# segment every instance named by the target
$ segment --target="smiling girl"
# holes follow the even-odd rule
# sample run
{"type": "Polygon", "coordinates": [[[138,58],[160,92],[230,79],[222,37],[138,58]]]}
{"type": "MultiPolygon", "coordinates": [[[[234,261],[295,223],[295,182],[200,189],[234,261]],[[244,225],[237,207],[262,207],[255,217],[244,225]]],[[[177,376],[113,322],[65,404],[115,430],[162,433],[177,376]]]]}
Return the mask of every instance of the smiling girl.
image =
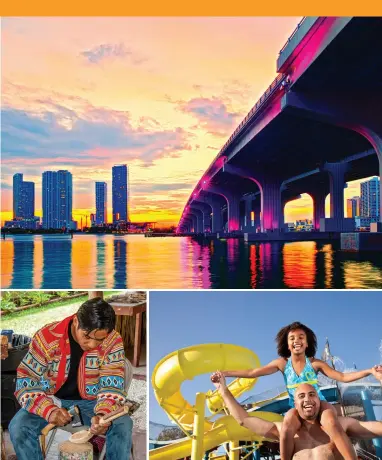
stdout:
{"type": "MultiPolygon", "coordinates": [[[[291,409],[286,413],[280,438],[280,454],[282,460],[291,460],[293,452],[293,439],[301,424],[297,411],[294,407],[294,397],[296,389],[301,383],[308,383],[315,388],[321,401],[320,423],[334,443],[345,460],[357,459],[353,446],[339,423],[335,409],[325,399],[318,385],[317,374],[319,372],[334,380],[342,382],[351,382],[373,374],[378,380],[382,380],[382,366],[374,366],[373,368],[355,372],[345,373],[337,371],[321,360],[315,358],[317,346],[317,338],[312,330],[298,321],[282,328],[276,336],[277,350],[279,357],[265,366],[256,369],[220,372],[226,377],[253,378],[273,374],[279,371],[283,374],[289,396],[289,404],[291,409]]],[[[216,373],[211,376],[211,380],[215,382],[217,375],[216,373]]]]}

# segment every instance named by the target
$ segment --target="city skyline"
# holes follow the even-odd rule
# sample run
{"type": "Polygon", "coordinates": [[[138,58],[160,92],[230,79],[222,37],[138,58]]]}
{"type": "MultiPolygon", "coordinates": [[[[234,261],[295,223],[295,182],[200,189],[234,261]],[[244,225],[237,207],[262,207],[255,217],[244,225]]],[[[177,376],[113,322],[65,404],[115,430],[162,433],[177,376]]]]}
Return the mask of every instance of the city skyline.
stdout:
{"type": "MultiPolygon", "coordinates": [[[[78,224],[78,228],[83,228],[87,221],[82,221],[83,216],[89,217],[91,222],[91,215],[94,215],[95,225],[100,225],[110,223],[114,224],[119,223],[114,218],[114,214],[108,205],[107,181],[96,181],[94,184],[94,196],[93,194],[94,207],[90,209],[88,213],[77,213],[78,217],[76,220],[74,212],[71,219],[78,224]],[[99,202],[99,209],[97,204],[99,202]],[[105,214],[107,217],[105,220],[105,214]]],[[[114,168],[126,167],[125,179],[126,183],[125,189],[126,193],[126,202],[122,206],[126,205],[127,212],[126,213],[126,221],[130,221],[129,216],[129,198],[130,200],[128,165],[113,165],[112,170],[112,176],[114,168]]],[[[370,188],[366,185],[370,182],[374,184],[372,187],[378,194],[378,177],[373,177],[366,180],[354,181],[352,191],[359,184],[358,194],[362,196],[362,184],[364,184],[364,188],[370,188]]],[[[348,199],[348,194],[344,193],[344,201],[345,217],[356,217],[349,215],[350,209],[354,209],[355,204],[349,204],[357,198],[361,200],[360,196],[354,196],[348,199]]],[[[23,173],[16,173],[13,177],[13,191],[15,188],[15,177],[21,176],[21,181],[25,184],[35,184],[23,181],[23,173]]],[[[328,195],[325,201],[326,215],[329,215],[330,205],[330,195],[328,195]]],[[[299,220],[304,221],[310,221],[313,219],[309,216],[298,218],[292,221],[297,225],[299,220]]],[[[376,195],[373,204],[373,211],[377,210],[376,205],[378,198],[376,195]]],[[[285,224],[288,224],[287,215],[287,204],[285,207],[285,224]]],[[[43,218],[43,211],[34,214],[37,217],[43,218]]],[[[120,221],[123,222],[125,221],[121,216],[120,221]]],[[[359,202],[357,210],[361,208],[359,202]]],[[[52,171],[44,171],[42,175],[47,172],[52,171]]],[[[344,192],[350,188],[346,187],[344,192]]],[[[72,186],[72,196],[74,195],[72,186]]],[[[112,201],[114,195],[112,192],[112,201]]],[[[370,203],[370,197],[367,202],[370,203]]],[[[1,224],[4,225],[4,220],[1,224]]]]}
{"type": "MultiPolygon", "coordinates": [[[[299,17],[271,18],[8,18],[2,21],[3,56],[3,92],[2,125],[3,132],[2,205],[2,221],[12,219],[12,177],[21,163],[25,165],[24,174],[35,183],[35,215],[42,216],[42,168],[69,170],[73,176],[73,219],[79,221],[84,214],[95,213],[94,182],[104,180],[113,163],[128,164],[130,169],[131,221],[154,221],[168,225],[177,223],[185,203],[198,180],[230,135],[274,79],[278,53],[300,21],[299,17]],[[201,46],[208,39],[209,47],[201,46]]],[[[287,204],[285,222],[312,217],[312,200],[304,193],[301,199],[287,204]]],[[[349,183],[345,193],[346,198],[353,196],[361,181],[349,183]]],[[[112,221],[112,204],[107,209],[108,221],[112,221]]],[[[108,178],[107,184],[110,191],[113,184],[108,178]]]]}

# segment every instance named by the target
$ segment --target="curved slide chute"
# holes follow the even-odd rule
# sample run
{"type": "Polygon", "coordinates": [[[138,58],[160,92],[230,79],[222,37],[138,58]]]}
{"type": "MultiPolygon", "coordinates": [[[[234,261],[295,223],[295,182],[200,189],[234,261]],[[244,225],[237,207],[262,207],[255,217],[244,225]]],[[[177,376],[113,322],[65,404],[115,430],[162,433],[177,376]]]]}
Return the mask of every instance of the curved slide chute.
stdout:
{"type": "MultiPolygon", "coordinates": [[[[253,351],[237,345],[227,344],[203,344],[180,349],[168,355],[158,362],[152,374],[152,384],[157,401],[170,417],[174,421],[186,432],[192,431],[195,418],[195,407],[185,400],[181,392],[181,385],[186,380],[191,380],[196,376],[221,370],[228,370],[233,369],[240,370],[251,369],[260,367],[259,359],[253,351]]],[[[224,416],[213,422],[204,420],[203,449],[209,450],[225,442],[242,440],[263,441],[252,432],[242,427],[230,416],[224,416]]],[[[192,439],[185,439],[167,446],[156,449],[150,450],[150,460],[167,460],[183,458],[190,455],[192,439]]],[[[231,392],[236,398],[253,387],[257,379],[236,379],[228,385],[231,392]]],[[[215,391],[206,394],[206,403],[211,412],[215,414],[221,411],[224,406],[220,395],[215,391]]],[[[282,416],[268,412],[257,412],[252,416],[272,421],[282,421],[282,416]]]]}

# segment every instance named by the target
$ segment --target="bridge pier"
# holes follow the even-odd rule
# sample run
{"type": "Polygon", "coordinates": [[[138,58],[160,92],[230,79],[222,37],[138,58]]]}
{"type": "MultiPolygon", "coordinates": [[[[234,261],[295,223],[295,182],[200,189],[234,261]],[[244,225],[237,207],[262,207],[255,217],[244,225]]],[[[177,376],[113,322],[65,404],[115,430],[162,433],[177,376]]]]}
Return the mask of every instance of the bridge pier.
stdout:
{"type": "Polygon", "coordinates": [[[212,186],[208,188],[208,192],[210,192],[224,197],[227,203],[228,219],[228,232],[231,232],[240,230],[240,209],[239,205],[241,197],[239,194],[230,191],[226,189],[220,187],[212,186]]]}
{"type": "Polygon", "coordinates": [[[224,166],[224,170],[229,173],[248,179],[256,183],[260,189],[261,197],[261,232],[280,230],[281,208],[281,185],[282,181],[275,175],[271,172],[257,169],[256,172],[246,170],[228,164],[224,166]]]}
{"type": "Polygon", "coordinates": [[[281,181],[275,178],[264,176],[262,181],[258,181],[262,184],[262,220],[261,227],[263,232],[275,231],[280,229],[280,223],[282,214],[281,207],[281,181]]]}
{"type": "Polygon", "coordinates": [[[260,227],[260,215],[261,209],[260,194],[251,194],[243,198],[245,203],[245,213],[243,225],[243,232],[253,233],[257,231],[255,230],[260,227]],[[254,218],[252,220],[252,212],[254,218]]]}
{"type": "Polygon", "coordinates": [[[198,233],[199,231],[199,214],[197,211],[191,210],[190,213],[189,213],[192,219],[193,231],[193,233],[198,233]]]}
{"type": "Polygon", "coordinates": [[[206,203],[211,207],[212,211],[212,233],[216,233],[221,232],[223,231],[223,227],[222,210],[221,211],[222,205],[222,200],[220,199],[216,196],[210,196],[206,195],[204,198],[205,203],[206,203]]]}
{"type": "Polygon", "coordinates": [[[320,228],[320,230],[341,232],[346,231],[354,231],[354,220],[351,218],[344,218],[344,188],[346,188],[345,175],[348,168],[348,164],[339,162],[340,163],[325,163],[323,170],[327,171],[329,175],[330,193],[330,220],[325,218],[325,229],[320,228]]]}
{"type": "Polygon", "coordinates": [[[325,202],[327,194],[326,190],[319,189],[312,192],[307,193],[312,197],[313,203],[313,225],[315,231],[320,231],[320,222],[322,218],[325,219],[325,202]]]}
{"type": "Polygon", "coordinates": [[[197,201],[193,201],[191,205],[191,209],[196,209],[202,212],[203,219],[202,228],[203,228],[202,232],[204,233],[207,227],[210,232],[211,230],[211,208],[209,205],[202,202],[197,201]]]}
{"type": "Polygon", "coordinates": [[[191,208],[191,212],[196,216],[196,233],[203,233],[204,231],[204,217],[203,212],[199,209],[191,205],[190,208],[191,208]]]}

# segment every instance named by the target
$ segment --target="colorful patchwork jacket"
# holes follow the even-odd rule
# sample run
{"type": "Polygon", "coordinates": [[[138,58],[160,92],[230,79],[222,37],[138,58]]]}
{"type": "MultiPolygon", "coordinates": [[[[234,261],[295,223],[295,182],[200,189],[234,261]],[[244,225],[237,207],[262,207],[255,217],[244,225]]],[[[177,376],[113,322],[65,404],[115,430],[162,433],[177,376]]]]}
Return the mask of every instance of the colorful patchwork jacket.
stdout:
{"type": "MultiPolygon", "coordinates": [[[[60,322],[51,323],[38,331],[33,338],[28,352],[17,369],[17,378],[15,396],[22,407],[32,413],[40,416],[48,420],[50,415],[57,407],[49,396],[55,394],[67,379],[70,365],[70,346],[68,334],[68,327],[73,315],[60,322]]],[[[98,399],[94,411],[95,413],[104,415],[114,410],[126,401],[124,378],[125,374],[125,357],[122,338],[114,329],[97,348],[83,353],[78,370],[78,388],[82,399],[93,400],[98,399]]]]}

